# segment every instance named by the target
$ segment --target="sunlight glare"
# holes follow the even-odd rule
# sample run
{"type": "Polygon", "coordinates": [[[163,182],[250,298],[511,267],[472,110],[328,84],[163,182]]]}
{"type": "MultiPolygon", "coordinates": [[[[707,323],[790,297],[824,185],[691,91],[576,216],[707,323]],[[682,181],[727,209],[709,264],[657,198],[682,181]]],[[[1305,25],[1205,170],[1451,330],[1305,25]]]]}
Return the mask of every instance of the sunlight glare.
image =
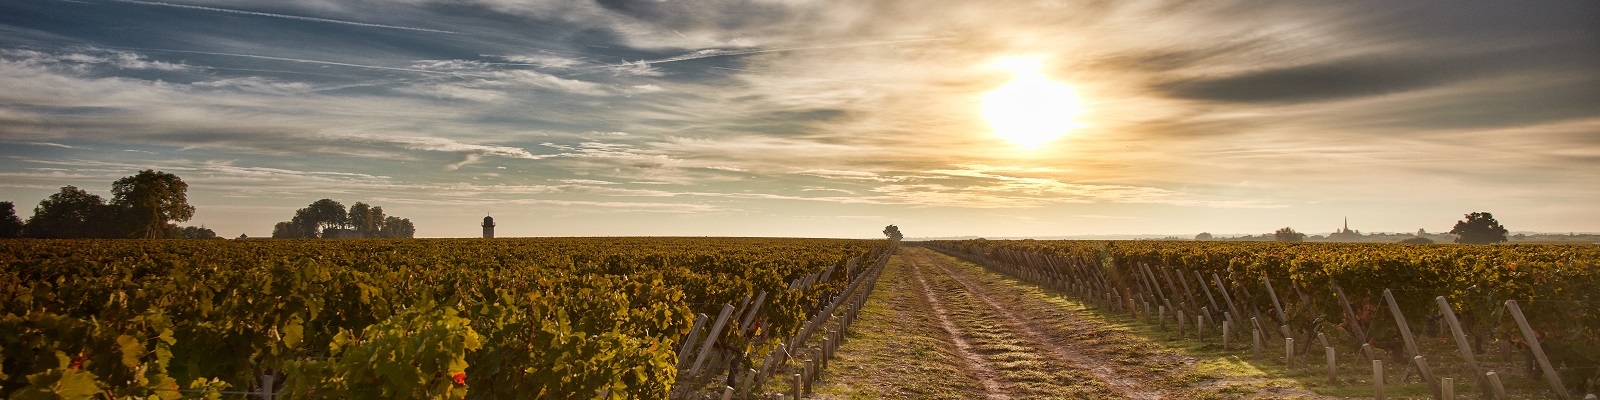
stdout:
{"type": "Polygon", "coordinates": [[[1018,57],[999,60],[992,64],[993,68],[1007,71],[1017,74],[1011,81],[987,93],[982,96],[982,117],[994,128],[996,136],[1027,148],[1037,148],[1081,126],[1074,118],[1081,113],[1080,102],[1071,87],[1063,83],[1050,80],[1041,73],[1042,63],[1039,57],[1018,57]]]}

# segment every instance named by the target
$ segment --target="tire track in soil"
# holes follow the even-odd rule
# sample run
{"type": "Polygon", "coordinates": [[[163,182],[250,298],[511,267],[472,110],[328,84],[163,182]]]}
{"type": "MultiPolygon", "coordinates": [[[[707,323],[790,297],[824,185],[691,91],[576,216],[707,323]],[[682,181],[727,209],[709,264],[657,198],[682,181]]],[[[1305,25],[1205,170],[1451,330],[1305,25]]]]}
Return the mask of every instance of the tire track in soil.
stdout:
{"type": "Polygon", "coordinates": [[[976,353],[970,343],[962,336],[959,328],[952,322],[947,311],[934,295],[929,285],[922,275],[920,266],[915,260],[905,260],[911,267],[911,271],[920,291],[931,308],[932,312],[942,327],[950,337],[967,366],[979,379],[986,392],[986,399],[1011,399],[1002,385],[995,378],[997,374],[989,362],[976,353]]]}
{"type": "MultiPolygon", "coordinates": [[[[1023,333],[1032,342],[1040,347],[1047,349],[1060,361],[1084,371],[1102,383],[1115,389],[1128,398],[1144,400],[1155,400],[1163,397],[1160,392],[1143,390],[1141,384],[1135,380],[1121,376],[1110,366],[1103,362],[1067,347],[1059,345],[1048,336],[1042,333],[1040,327],[1028,320],[1021,318],[980,291],[980,287],[960,277],[946,266],[942,265],[940,260],[929,256],[930,250],[905,248],[901,253],[908,256],[908,262],[915,266],[926,263],[936,268],[961,286],[964,291],[984,304],[995,314],[1001,316],[1013,330],[1023,333]]],[[[923,281],[919,271],[916,279],[923,281]]],[[[923,289],[927,290],[927,284],[923,282],[923,289]]],[[[941,319],[946,319],[941,313],[941,319]]]]}

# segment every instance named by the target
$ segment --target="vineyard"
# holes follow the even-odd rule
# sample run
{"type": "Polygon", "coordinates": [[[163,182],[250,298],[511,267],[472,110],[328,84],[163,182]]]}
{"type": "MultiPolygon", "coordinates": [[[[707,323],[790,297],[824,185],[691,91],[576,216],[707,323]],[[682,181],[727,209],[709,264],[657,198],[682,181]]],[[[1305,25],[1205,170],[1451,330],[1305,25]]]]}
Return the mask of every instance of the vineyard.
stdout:
{"type": "Polygon", "coordinates": [[[1217,340],[1225,350],[1230,340],[1261,355],[1262,342],[1277,343],[1278,359],[1291,367],[1308,368],[1326,352],[1330,381],[1351,367],[1335,367],[1336,352],[1371,366],[1380,391],[1385,376],[1381,364],[1388,362],[1393,379],[1417,379],[1437,398],[1447,398],[1452,388],[1442,383],[1457,379],[1485,398],[1506,398],[1500,376],[1519,371],[1495,371],[1477,361],[1493,348],[1520,355],[1497,366],[1514,365],[1544,385],[1542,392],[1569,399],[1573,393],[1594,393],[1600,381],[1600,248],[1589,246],[1518,245],[1508,246],[1176,242],[996,241],[978,240],[933,242],[928,245],[1055,290],[1059,290],[1116,313],[1177,329],[1178,334],[1217,340]],[[1464,361],[1460,368],[1435,371],[1428,361],[1464,361]]]}
{"type": "Polygon", "coordinates": [[[244,394],[300,398],[660,398],[722,388],[721,376],[748,391],[785,360],[784,346],[803,346],[811,333],[838,335],[822,325],[837,311],[843,325],[870,289],[869,277],[894,249],[884,240],[721,238],[551,238],[474,240],[242,240],[236,241],[0,240],[0,398],[216,398],[244,394]]]}

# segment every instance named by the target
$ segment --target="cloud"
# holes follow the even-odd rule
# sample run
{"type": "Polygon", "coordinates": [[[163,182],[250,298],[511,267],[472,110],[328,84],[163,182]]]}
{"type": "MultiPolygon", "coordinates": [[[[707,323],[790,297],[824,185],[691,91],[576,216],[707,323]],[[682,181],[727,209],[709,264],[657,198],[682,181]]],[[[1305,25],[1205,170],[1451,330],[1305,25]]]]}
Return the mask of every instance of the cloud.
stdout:
{"type": "Polygon", "coordinates": [[[67,70],[81,73],[87,71],[86,67],[103,66],[129,70],[180,71],[191,71],[197,68],[186,64],[151,60],[146,56],[126,51],[89,47],[80,47],[65,53],[50,53],[25,49],[0,49],[0,56],[18,63],[31,66],[59,67],[67,70]]]}
{"type": "Polygon", "coordinates": [[[452,34],[460,34],[460,32],[425,28],[398,26],[312,17],[270,13],[254,11],[230,9],[180,4],[131,0],[110,0],[115,2],[156,6],[171,7],[218,12],[267,17],[289,19],[304,21],[329,23],[368,27],[452,34]]]}
{"type": "Polygon", "coordinates": [[[533,159],[539,158],[526,150],[516,147],[465,143],[446,138],[414,136],[394,136],[363,134],[334,139],[346,139],[356,142],[400,145],[406,149],[428,151],[456,153],[461,154],[461,159],[455,163],[445,166],[449,170],[455,170],[463,165],[478,161],[482,156],[490,156],[508,158],[533,159]]]}
{"type": "Polygon", "coordinates": [[[1415,61],[1392,63],[1376,63],[1369,60],[1352,60],[1249,72],[1225,77],[1185,79],[1162,82],[1155,85],[1155,89],[1178,97],[1237,102],[1304,102],[1386,94],[1424,88],[1447,83],[1463,77],[1458,74],[1441,73],[1434,62],[1415,61]]]}
{"type": "Polygon", "coordinates": [[[303,93],[314,90],[313,85],[303,82],[287,82],[260,77],[236,77],[195,82],[190,85],[202,88],[225,88],[277,95],[289,95],[303,93]]]}
{"type": "Polygon", "coordinates": [[[528,54],[524,55],[505,55],[497,57],[513,63],[519,63],[547,68],[562,69],[567,69],[584,66],[589,66],[593,63],[583,59],[567,57],[549,54],[528,54]]]}
{"type": "Polygon", "coordinates": [[[25,144],[40,146],[44,146],[60,148],[69,149],[84,149],[81,147],[68,145],[64,144],[47,142],[25,142],[25,144]]]}
{"type": "Polygon", "coordinates": [[[585,179],[557,179],[556,182],[581,185],[617,185],[618,183],[614,182],[585,179]]]}
{"type": "Polygon", "coordinates": [[[900,181],[900,178],[888,177],[884,177],[872,172],[822,169],[812,169],[795,172],[797,174],[814,176],[833,179],[842,179],[881,182],[891,182],[900,181]]]}
{"type": "Polygon", "coordinates": [[[455,99],[486,103],[495,102],[505,100],[508,96],[501,91],[480,89],[458,84],[424,84],[407,86],[398,90],[402,92],[448,99],[455,99]]]}
{"type": "Polygon", "coordinates": [[[1559,46],[1535,46],[1501,51],[1486,51],[1467,55],[1445,54],[1395,54],[1384,52],[1307,64],[1254,70],[1220,77],[1181,78],[1157,83],[1152,88],[1170,95],[1186,98],[1247,103],[1299,103],[1382,95],[1434,87],[1500,75],[1541,71],[1579,70],[1600,67],[1600,58],[1569,54],[1559,46]]]}

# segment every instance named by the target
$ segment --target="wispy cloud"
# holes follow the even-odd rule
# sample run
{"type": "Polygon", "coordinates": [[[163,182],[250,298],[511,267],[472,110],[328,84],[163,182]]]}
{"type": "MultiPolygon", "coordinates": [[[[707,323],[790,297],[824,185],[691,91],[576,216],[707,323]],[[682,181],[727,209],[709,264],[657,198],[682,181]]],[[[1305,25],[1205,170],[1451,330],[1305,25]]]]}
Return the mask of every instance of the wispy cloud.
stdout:
{"type": "Polygon", "coordinates": [[[81,147],[57,143],[45,142],[25,142],[25,144],[40,146],[54,147],[58,148],[71,149],[85,149],[81,147]]]}
{"type": "Polygon", "coordinates": [[[122,69],[132,70],[187,71],[197,68],[186,64],[151,60],[146,56],[132,52],[92,47],[79,47],[63,53],[53,53],[24,49],[0,49],[0,56],[29,65],[64,66],[66,70],[82,73],[87,71],[83,67],[101,65],[122,69]]]}
{"type": "Polygon", "coordinates": [[[426,28],[399,26],[322,18],[244,10],[169,3],[132,0],[109,0],[115,2],[199,10],[246,15],[279,18],[315,22],[338,24],[368,27],[452,34],[462,34],[458,32],[426,28]]]}

